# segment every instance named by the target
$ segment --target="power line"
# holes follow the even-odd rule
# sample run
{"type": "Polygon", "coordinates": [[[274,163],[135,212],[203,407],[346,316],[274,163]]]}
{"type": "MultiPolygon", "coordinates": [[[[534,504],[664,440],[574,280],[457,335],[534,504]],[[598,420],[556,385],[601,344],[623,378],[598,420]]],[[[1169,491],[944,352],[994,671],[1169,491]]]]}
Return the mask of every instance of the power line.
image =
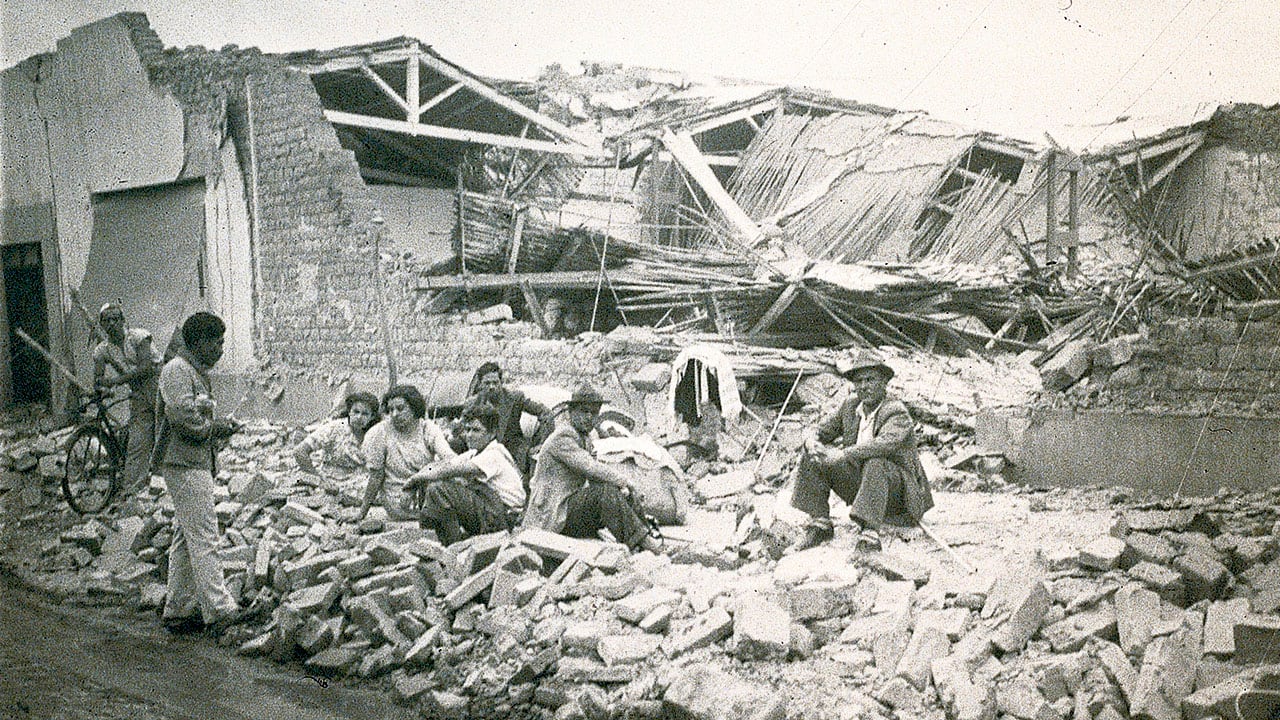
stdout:
{"type": "Polygon", "coordinates": [[[923,84],[951,53],[995,0],[989,0],[972,18],[964,29],[932,66],[902,98],[899,102],[899,106],[904,105],[911,95],[923,84]]]}
{"type": "Polygon", "coordinates": [[[1168,30],[1177,19],[1194,0],[1187,0],[1142,50],[1135,59],[1121,74],[1097,99],[1089,109],[1091,111],[1097,108],[1105,97],[1111,93],[1129,74],[1168,30]]]}
{"type": "Polygon", "coordinates": [[[826,37],[797,69],[786,83],[788,85],[792,84],[800,75],[811,64],[830,42],[851,16],[853,12],[862,4],[863,0],[858,0],[849,9],[826,37]]]}

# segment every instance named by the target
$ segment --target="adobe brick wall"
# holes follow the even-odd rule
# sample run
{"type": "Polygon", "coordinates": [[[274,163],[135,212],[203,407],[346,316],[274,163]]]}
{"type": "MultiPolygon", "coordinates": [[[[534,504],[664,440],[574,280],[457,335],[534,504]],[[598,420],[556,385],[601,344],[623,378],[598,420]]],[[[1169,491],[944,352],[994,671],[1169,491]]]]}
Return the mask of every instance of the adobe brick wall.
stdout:
{"type": "Polygon", "coordinates": [[[1280,415],[1280,323],[1255,321],[1246,322],[1215,318],[1184,319],[1168,321],[1155,326],[1141,343],[1132,361],[1103,378],[1094,377],[1086,388],[1067,391],[1079,401],[1083,395],[1092,395],[1086,405],[1119,409],[1146,409],[1201,416],[1208,413],[1271,417],[1280,415]]]}

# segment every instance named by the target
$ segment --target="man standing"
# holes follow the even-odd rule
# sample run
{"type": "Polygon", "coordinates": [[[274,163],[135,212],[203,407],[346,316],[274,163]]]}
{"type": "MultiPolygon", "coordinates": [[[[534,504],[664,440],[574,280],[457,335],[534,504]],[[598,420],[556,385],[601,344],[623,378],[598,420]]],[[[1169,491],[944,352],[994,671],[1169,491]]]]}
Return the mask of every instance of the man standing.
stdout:
{"type": "Polygon", "coordinates": [[[568,421],[559,424],[544,443],[538,456],[531,482],[530,500],[523,522],[523,526],[540,528],[578,538],[593,538],[601,528],[607,528],[616,539],[630,547],[657,552],[658,546],[629,500],[630,483],[618,470],[594,458],[590,451],[589,437],[604,401],[595,389],[584,383],[573,394],[568,402],[568,421]]]}
{"type": "Polygon", "coordinates": [[[461,455],[430,466],[411,477],[405,488],[421,496],[420,509],[423,525],[435,531],[441,543],[449,545],[475,535],[510,529],[512,515],[523,509],[526,496],[522,478],[507,448],[497,441],[495,435],[499,420],[497,411],[486,405],[473,405],[462,415],[461,430],[469,449],[461,455]]]}
{"type": "MultiPolygon", "coordinates": [[[[525,436],[521,426],[522,415],[527,413],[538,417],[539,428],[550,427],[552,419],[548,408],[517,390],[513,390],[505,386],[502,370],[496,362],[489,361],[483,364],[476,370],[473,391],[475,395],[467,400],[468,405],[479,403],[487,404],[496,410],[499,418],[496,436],[498,441],[509,450],[518,470],[527,477],[533,467],[530,455],[531,440],[525,436]]],[[[535,430],[535,438],[540,434],[535,430]]]]}
{"type": "Polygon", "coordinates": [[[237,430],[235,422],[215,418],[209,371],[223,355],[225,324],[217,315],[199,311],[187,318],[181,329],[185,348],[162,368],[159,381],[160,430],[155,447],[156,461],[174,503],[174,532],[169,551],[167,600],[163,612],[164,626],[172,632],[193,631],[205,624],[219,631],[242,618],[239,607],[227,589],[217,548],[219,540],[213,497],[213,476],[218,445],[237,430]]]}
{"type": "Polygon", "coordinates": [[[854,392],[835,413],[805,438],[805,447],[794,485],[792,506],[807,513],[811,518],[804,538],[796,544],[796,550],[808,549],[835,537],[828,502],[832,490],[848,503],[860,546],[880,547],[878,530],[887,517],[900,524],[915,525],[933,504],[928,482],[917,454],[914,423],[904,403],[887,396],[887,385],[894,371],[869,352],[840,360],[836,370],[853,384],[854,392]]]}
{"type": "Polygon", "coordinates": [[[141,328],[126,328],[123,311],[119,304],[109,302],[102,306],[98,315],[99,322],[107,338],[93,349],[95,387],[108,388],[127,386],[130,392],[128,438],[123,475],[124,488],[131,489],[143,484],[149,479],[156,428],[155,403],[160,359],[154,352],[151,332],[141,328]]]}

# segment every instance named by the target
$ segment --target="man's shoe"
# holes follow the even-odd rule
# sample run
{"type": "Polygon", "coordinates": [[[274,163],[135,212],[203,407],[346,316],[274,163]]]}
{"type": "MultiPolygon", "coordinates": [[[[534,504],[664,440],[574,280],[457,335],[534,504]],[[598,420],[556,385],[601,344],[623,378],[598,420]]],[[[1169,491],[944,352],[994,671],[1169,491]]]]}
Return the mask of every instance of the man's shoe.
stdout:
{"type": "Polygon", "coordinates": [[[162,624],[165,630],[170,633],[176,635],[187,635],[201,632],[205,627],[204,622],[198,617],[193,617],[171,618],[166,618],[162,620],[162,624]]]}
{"type": "Polygon", "coordinates": [[[834,529],[829,527],[811,526],[806,529],[804,537],[791,547],[794,552],[799,552],[807,550],[834,539],[834,529]]]}

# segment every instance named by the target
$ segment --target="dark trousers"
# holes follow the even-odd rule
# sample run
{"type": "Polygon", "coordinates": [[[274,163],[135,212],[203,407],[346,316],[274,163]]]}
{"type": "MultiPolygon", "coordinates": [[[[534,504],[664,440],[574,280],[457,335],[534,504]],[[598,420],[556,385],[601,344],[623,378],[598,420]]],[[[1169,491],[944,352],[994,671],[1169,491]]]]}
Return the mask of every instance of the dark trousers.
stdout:
{"type": "Polygon", "coordinates": [[[873,458],[862,461],[848,460],[832,463],[805,454],[800,463],[793,491],[792,506],[810,515],[816,525],[831,526],[829,496],[833,491],[851,507],[851,516],[866,528],[880,528],[887,515],[905,515],[904,492],[904,471],[899,465],[885,458],[873,458]]]}
{"type": "Polygon", "coordinates": [[[510,529],[508,518],[508,508],[491,488],[472,482],[457,480],[442,480],[431,483],[423,492],[423,498],[419,517],[423,526],[436,532],[441,543],[449,545],[472,536],[510,529]]]}
{"type": "Polygon", "coordinates": [[[579,538],[595,538],[600,529],[607,528],[617,540],[631,547],[636,547],[647,534],[648,528],[639,516],[628,498],[614,485],[593,482],[585,485],[568,498],[567,517],[562,533],[567,536],[579,538]]]}

